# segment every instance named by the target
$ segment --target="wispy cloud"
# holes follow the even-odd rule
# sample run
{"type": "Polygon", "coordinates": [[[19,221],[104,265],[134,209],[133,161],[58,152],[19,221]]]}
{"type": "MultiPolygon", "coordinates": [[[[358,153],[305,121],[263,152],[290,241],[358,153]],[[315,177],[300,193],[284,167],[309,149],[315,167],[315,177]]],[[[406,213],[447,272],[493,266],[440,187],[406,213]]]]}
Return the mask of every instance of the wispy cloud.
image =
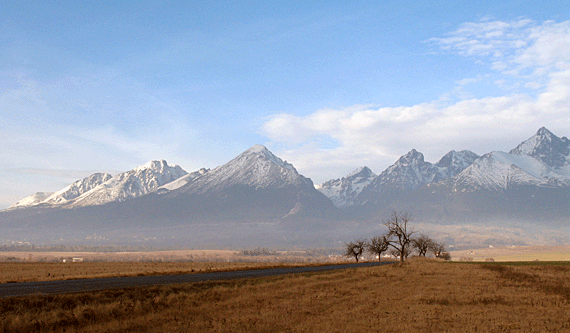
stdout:
{"type": "Polygon", "coordinates": [[[570,21],[559,22],[547,21],[541,24],[529,19],[520,19],[512,21],[488,21],[464,23],[456,30],[443,37],[432,38],[428,41],[446,51],[455,52],[461,55],[477,57],[488,57],[492,68],[505,74],[516,75],[526,74],[527,69],[533,75],[540,76],[549,74],[553,70],[559,70],[567,66],[570,59],[570,38],[570,21]]]}
{"type": "MultiPolygon", "coordinates": [[[[359,105],[347,108],[319,110],[309,115],[301,116],[284,113],[275,115],[266,121],[262,128],[264,133],[276,146],[284,147],[282,155],[294,163],[301,171],[313,176],[317,182],[340,176],[338,166],[334,175],[331,165],[338,165],[346,173],[366,163],[376,172],[380,172],[399,156],[414,148],[423,152],[428,160],[435,161],[448,151],[454,149],[469,149],[481,154],[494,150],[508,150],[534,133],[542,125],[561,135],[567,135],[567,130],[570,126],[570,21],[559,23],[549,21],[539,24],[526,18],[511,22],[491,21],[464,24],[444,38],[434,38],[429,41],[444,50],[464,56],[490,59],[488,66],[491,71],[499,71],[500,77],[494,76],[497,85],[513,84],[511,77],[517,75],[517,84],[528,89],[543,89],[533,92],[512,90],[504,95],[475,98],[466,93],[458,100],[451,103],[445,99],[406,107],[379,107],[359,105]],[[337,143],[335,147],[320,147],[316,138],[329,137],[337,143]],[[532,75],[521,75],[528,70],[532,75]]],[[[488,78],[486,73],[473,78],[467,78],[456,82],[459,86],[453,94],[457,95],[464,86],[475,84],[488,78]]]]}

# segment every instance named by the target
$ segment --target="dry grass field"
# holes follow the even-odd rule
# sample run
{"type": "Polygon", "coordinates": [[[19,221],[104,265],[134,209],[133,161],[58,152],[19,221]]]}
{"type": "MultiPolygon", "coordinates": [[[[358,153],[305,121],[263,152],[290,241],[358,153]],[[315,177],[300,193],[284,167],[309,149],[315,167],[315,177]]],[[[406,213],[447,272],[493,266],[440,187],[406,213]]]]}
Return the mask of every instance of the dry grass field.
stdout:
{"type": "Polygon", "coordinates": [[[277,264],[258,262],[247,263],[243,262],[81,262],[79,263],[0,263],[0,283],[8,283],[38,281],[66,280],[75,279],[130,276],[170,275],[200,273],[216,271],[241,270],[289,266],[294,266],[297,264],[277,264]]]}
{"type": "Polygon", "coordinates": [[[453,260],[459,260],[463,258],[470,258],[475,261],[483,261],[486,259],[492,259],[495,261],[570,261],[570,246],[510,246],[508,247],[493,247],[469,250],[457,251],[452,251],[451,253],[453,260]]]}
{"type": "Polygon", "coordinates": [[[520,266],[489,264],[450,263],[431,260],[411,259],[402,268],[394,265],[320,273],[303,274],[277,277],[125,289],[99,292],[0,299],[0,332],[377,332],[570,332],[570,266],[536,264],[520,266]]]}
{"type": "MultiPolygon", "coordinates": [[[[115,252],[111,253],[91,252],[3,252],[0,256],[0,283],[61,280],[126,276],[140,276],[178,274],[187,274],[207,272],[292,266],[338,262],[338,258],[332,259],[328,256],[308,255],[306,253],[284,252],[271,255],[249,256],[237,251],[207,250],[182,250],[178,251],[132,252],[115,252]],[[81,258],[84,262],[71,262],[73,258],[81,258]],[[66,264],[61,261],[67,259],[66,264]]],[[[339,261],[347,261],[343,258],[339,261]]]]}

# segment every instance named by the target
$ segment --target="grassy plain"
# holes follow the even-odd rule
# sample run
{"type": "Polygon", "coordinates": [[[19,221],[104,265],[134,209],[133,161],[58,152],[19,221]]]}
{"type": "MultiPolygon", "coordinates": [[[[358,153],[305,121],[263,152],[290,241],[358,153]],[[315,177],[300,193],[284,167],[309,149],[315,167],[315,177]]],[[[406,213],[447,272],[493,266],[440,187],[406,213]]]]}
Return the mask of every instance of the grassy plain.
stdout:
{"type": "Polygon", "coordinates": [[[507,261],[570,261],[570,246],[511,246],[507,247],[493,247],[469,250],[457,251],[452,251],[451,253],[453,260],[460,260],[463,258],[470,258],[475,261],[483,261],[490,258],[496,261],[506,262],[507,261]]]}
{"type": "Polygon", "coordinates": [[[0,332],[376,332],[570,332],[570,266],[538,265],[511,266],[495,264],[465,264],[416,259],[412,259],[400,267],[395,265],[276,277],[124,289],[99,292],[0,299],[0,332]]]}
{"type": "Polygon", "coordinates": [[[249,256],[237,251],[203,250],[182,250],[180,251],[131,252],[108,253],[92,252],[3,252],[0,256],[0,283],[8,283],[38,281],[45,281],[124,276],[140,276],[178,274],[187,274],[207,272],[264,268],[302,265],[338,261],[325,256],[308,255],[304,252],[299,253],[291,252],[269,255],[249,256]],[[72,258],[82,258],[84,262],[70,262],[72,258]],[[61,261],[67,259],[66,264],[61,261]]]}

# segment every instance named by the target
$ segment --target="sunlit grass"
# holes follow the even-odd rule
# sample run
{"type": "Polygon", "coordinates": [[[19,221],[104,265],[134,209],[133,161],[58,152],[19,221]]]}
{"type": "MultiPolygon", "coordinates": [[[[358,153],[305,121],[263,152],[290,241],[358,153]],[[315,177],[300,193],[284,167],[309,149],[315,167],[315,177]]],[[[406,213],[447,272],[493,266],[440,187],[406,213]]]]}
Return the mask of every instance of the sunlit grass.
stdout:
{"type": "Polygon", "coordinates": [[[0,300],[0,331],[9,332],[290,332],[361,332],[372,331],[395,332],[570,332],[570,266],[546,265],[449,264],[428,260],[415,259],[408,262],[402,267],[394,265],[329,272],[217,282],[197,283],[61,295],[25,297],[0,300]]]}

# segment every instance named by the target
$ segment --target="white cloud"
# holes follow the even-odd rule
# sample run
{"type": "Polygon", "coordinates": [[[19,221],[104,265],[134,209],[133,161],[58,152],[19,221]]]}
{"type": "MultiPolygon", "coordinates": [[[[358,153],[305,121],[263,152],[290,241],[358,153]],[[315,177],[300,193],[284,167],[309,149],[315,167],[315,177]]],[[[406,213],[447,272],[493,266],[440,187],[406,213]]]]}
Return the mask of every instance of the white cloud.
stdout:
{"type": "Polygon", "coordinates": [[[461,55],[480,57],[490,57],[491,68],[509,75],[523,75],[526,70],[530,70],[532,75],[539,76],[548,75],[553,70],[558,70],[562,66],[567,65],[570,59],[570,20],[559,23],[552,21],[546,21],[541,24],[529,19],[519,19],[507,22],[499,21],[485,21],[474,23],[464,23],[460,27],[443,38],[433,38],[428,41],[444,50],[456,52],[461,55]]]}
{"type": "Polygon", "coordinates": [[[548,21],[540,25],[529,19],[520,19],[512,22],[490,21],[464,24],[445,38],[434,38],[429,41],[442,48],[466,56],[486,59],[490,70],[499,71],[494,75],[482,74],[474,78],[467,78],[456,82],[459,86],[438,101],[403,107],[379,107],[359,105],[347,108],[319,110],[309,115],[278,114],[268,119],[261,129],[275,146],[284,146],[288,148],[277,152],[294,164],[300,172],[312,178],[317,183],[342,176],[362,165],[367,165],[378,174],[402,155],[414,148],[424,153],[428,161],[434,162],[450,150],[469,149],[481,154],[494,150],[507,151],[535,133],[538,128],[545,126],[559,136],[567,136],[570,125],[570,21],[559,23],[548,21]],[[502,88],[510,91],[507,95],[476,98],[462,90],[464,86],[474,84],[488,78],[502,88]],[[317,138],[327,137],[337,143],[334,147],[321,147],[317,138]],[[445,98],[451,94],[461,98],[453,103],[445,98]]]}

